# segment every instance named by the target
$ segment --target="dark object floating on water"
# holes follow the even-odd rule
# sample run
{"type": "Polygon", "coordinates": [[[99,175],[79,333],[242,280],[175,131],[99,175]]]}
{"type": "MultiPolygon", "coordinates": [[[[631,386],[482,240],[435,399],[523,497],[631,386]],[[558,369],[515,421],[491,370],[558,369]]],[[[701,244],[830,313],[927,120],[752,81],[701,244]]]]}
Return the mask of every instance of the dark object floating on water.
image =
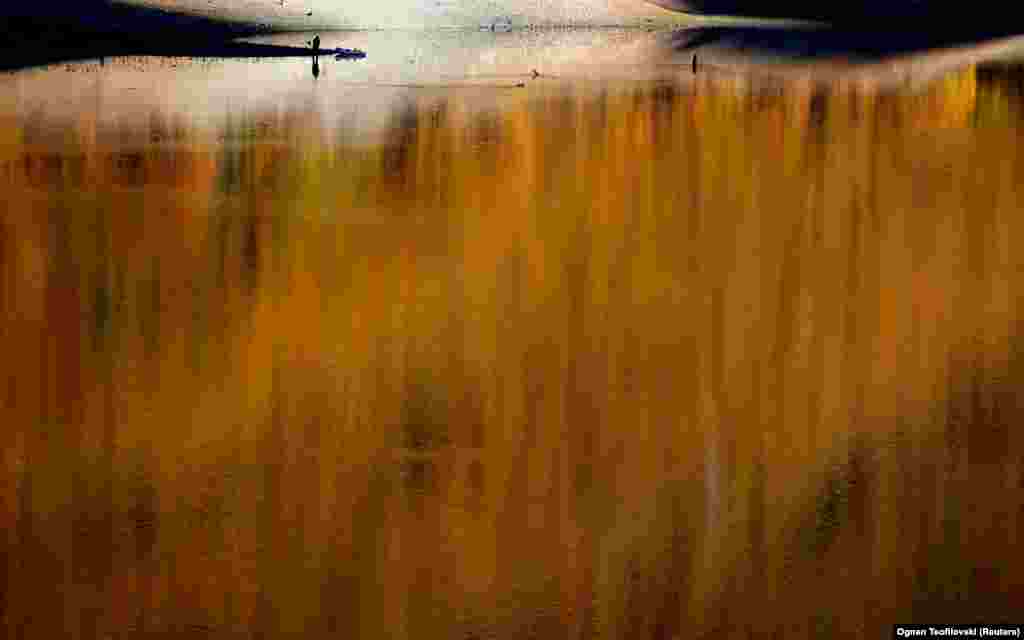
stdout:
{"type": "Polygon", "coordinates": [[[338,48],[340,49],[325,50],[325,53],[331,53],[335,54],[335,59],[339,60],[348,59],[362,59],[366,57],[366,52],[356,49],[352,49],[338,48]]]}

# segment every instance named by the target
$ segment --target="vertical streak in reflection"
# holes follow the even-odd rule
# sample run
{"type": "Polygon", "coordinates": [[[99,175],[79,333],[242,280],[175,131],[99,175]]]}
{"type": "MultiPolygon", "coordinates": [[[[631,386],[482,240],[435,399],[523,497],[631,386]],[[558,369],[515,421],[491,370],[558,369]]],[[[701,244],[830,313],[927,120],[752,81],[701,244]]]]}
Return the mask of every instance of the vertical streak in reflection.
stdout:
{"type": "Polygon", "coordinates": [[[580,638],[592,638],[597,632],[594,606],[597,598],[596,585],[597,541],[594,537],[595,522],[594,505],[594,461],[596,418],[592,410],[585,375],[590,362],[581,360],[589,351],[585,313],[587,279],[589,270],[590,238],[587,232],[585,214],[579,214],[566,255],[565,287],[568,305],[566,349],[568,360],[565,375],[564,421],[568,429],[568,459],[571,481],[571,499],[575,508],[572,517],[577,526],[576,555],[580,576],[579,590],[575,601],[580,610],[577,615],[580,638]]]}
{"type": "Polygon", "coordinates": [[[269,428],[264,445],[266,453],[261,457],[263,465],[260,512],[256,521],[258,529],[257,535],[260,540],[257,563],[257,597],[253,614],[252,626],[258,637],[275,638],[281,631],[281,618],[278,609],[283,591],[289,587],[281,580],[287,576],[281,555],[281,529],[284,524],[281,519],[282,496],[283,457],[286,453],[284,403],[281,375],[280,345],[275,345],[272,358],[271,371],[269,428]]]}
{"type": "Polygon", "coordinates": [[[711,285],[709,310],[711,338],[707,356],[709,365],[706,370],[710,379],[706,383],[706,392],[702,394],[703,457],[704,501],[703,525],[701,533],[703,583],[697,593],[699,599],[698,610],[702,615],[700,622],[705,622],[703,618],[708,604],[716,597],[719,565],[723,544],[725,508],[722,495],[726,480],[722,464],[723,444],[723,424],[726,417],[724,392],[725,324],[725,293],[722,285],[716,283],[711,285]]]}
{"type": "Polygon", "coordinates": [[[265,245],[264,222],[261,215],[257,212],[253,211],[244,216],[242,222],[244,226],[241,252],[242,270],[242,279],[247,287],[247,294],[252,295],[257,289],[260,281],[262,261],[261,251],[265,245]]]}
{"type": "MultiPolygon", "coordinates": [[[[20,587],[12,610],[18,612],[17,618],[8,617],[5,621],[14,632],[14,638],[26,638],[34,622],[32,615],[33,609],[32,603],[36,588],[34,581],[30,578],[29,565],[34,556],[36,535],[32,510],[33,485],[34,475],[32,471],[33,452],[35,444],[26,446],[25,470],[18,488],[14,547],[16,551],[12,565],[11,582],[17,581],[20,587]]],[[[41,571],[44,567],[36,567],[36,571],[41,571]]]]}
{"type": "MultiPolygon", "coordinates": [[[[20,445],[22,428],[15,413],[16,385],[16,376],[13,370],[0,377],[0,418],[8,427],[0,434],[0,473],[6,485],[0,492],[0,521],[3,531],[0,535],[0,629],[11,629],[10,612],[11,587],[14,569],[14,553],[18,523],[18,503],[22,474],[20,467],[20,445]]],[[[5,319],[0,324],[0,348],[7,354],[13,354],[13,318],[11,301],[14,297],[13,252],[13,232],[9,230],[6,220],[0,217],[0,318],[5,319]]],[[[8,182],[4,173],[0,173],[0,182],[8,182]]]]}

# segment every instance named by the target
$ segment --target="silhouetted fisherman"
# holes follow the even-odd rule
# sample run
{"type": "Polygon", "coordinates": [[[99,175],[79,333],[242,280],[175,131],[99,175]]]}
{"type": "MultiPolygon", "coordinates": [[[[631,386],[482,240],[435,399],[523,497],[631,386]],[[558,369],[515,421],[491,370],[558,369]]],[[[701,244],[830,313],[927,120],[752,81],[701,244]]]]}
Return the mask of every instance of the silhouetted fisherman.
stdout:
{"type": "Polygon", "coordinates": [[[692,73],[695,74],[697,73],[697,56],[695,52],[692,57],[692,73]]]}
{"type": "Polygon", "coordinates": [[[320,50],[320,38],[317,34],[312,41],[313,59],[312,72],[315,79],[319,77],[319,73],[320,71],[318,58],[320,50]]]}

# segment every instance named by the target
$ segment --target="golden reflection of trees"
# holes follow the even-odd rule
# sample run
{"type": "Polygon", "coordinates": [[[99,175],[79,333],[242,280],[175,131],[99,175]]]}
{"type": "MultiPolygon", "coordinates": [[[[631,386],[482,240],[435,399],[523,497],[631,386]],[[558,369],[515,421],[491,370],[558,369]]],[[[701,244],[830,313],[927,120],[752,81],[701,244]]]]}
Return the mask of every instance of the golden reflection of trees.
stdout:
{"type": "Polygon", "coordinates": [[[1022,592],[1015,544],[1021,524],[1018,337],[1020,164],[1014,138],[995,128],[970,129],[976,104],[992,104],[970,70],[915,98],[812,89],[759,94],[707,83],[688,93],[672,85],[570,90],[539,87],[528,100],[499,95],[482,114],[462,98],[412,100],[380,143],[368,148],[328,142],[311,113],[288,113],[204,131],[157,116],[129,139],[85,116],[59,139],[31,140],[18,118],[0,117],[0,174],[6,193],[0,231],[3,376],[2,627],[9,634],[94,636],[118,630],[364,637],[682,637],[716,628],[738,638],[750,631],[788,629],[797,636],[859,637],[913,615],[1002,615],[1022,592]]]}

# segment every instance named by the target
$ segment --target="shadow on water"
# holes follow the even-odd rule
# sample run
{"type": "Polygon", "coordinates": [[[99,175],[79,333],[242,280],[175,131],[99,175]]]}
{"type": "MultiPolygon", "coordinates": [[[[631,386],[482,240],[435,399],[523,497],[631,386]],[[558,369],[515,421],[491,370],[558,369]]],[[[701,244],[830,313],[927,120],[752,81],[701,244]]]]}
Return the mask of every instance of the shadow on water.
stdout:
{"type": "MultiPolygon", "coordinates": [[[[319,64],[309,48],[241,42],[206,42],[192,43],[155,39],[151,42],[103,42],[42,49],[19,49],[16,54],[0,60],[0,70],[11,71],[62,62],[120,56],[146,56],[220,58],[261,58],[314,57],[313,68],[315,77],[319,72],[319,64]]],[[[359,59],[365,57],[365,53],[351,49],[322,49],[321,54],[332,55],[337,59],[359,59]]]]}
{"type": "Polygon", "coordinates": [[[817,61],[839,59],[869,62],[897,56],[916,54],[941,49],[982,44],[989,41],[1022,34],[1022,29],[1014,25],[994,25],[961,29],[946,27],[940,29],[924,28],[917,30],[902,29],[898,30],[886,29],[884,24],[876,28],[741,26],[712,26],[681,29],[671,35],[671,47],[680,52],[696,52],[711,48],[718,51],[744,55],[754,59],[817,61]]]}

